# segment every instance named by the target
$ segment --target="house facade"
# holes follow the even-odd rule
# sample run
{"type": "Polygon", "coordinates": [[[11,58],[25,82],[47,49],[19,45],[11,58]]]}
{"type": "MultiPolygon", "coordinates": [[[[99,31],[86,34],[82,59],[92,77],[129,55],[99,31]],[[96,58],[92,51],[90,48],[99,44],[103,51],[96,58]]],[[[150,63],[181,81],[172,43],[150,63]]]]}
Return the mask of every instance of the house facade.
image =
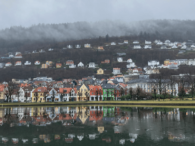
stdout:
{"type": "Polygon", "coordinates": [[[89,68],[95,68],[96,66],[94,62],[90,62],[89,64],[89,68]]]}
{"type": "Polygon", "coordinates": [[[31,65],[31,62],[29,61],[27,61],[23,64],[26,65],[31,65]]]}
{"type": "Polygon", "coordinates": [[[77,66],[80,67],[84,67],[84,64],[81,62],[79,62],[77,66]]]}
{"type": "Polygon", "coordinates": [[[85,101],[89,100],[90,94],[89,86],[88,86],[84,84],[81,84],[83,85],[77,86],[77,100],[75,101],[85,101]]]}
{"type": "Polygon", "coordinates": [[[45,102],[45,100],[47,96],[46,96],[48,93],[47,87],[38,87],[34,89],[33,88],[32,95],[32,102],[45,102]]]}
{"type": "Polygon", "coordinates": [[[115,86],[114,86],[110,84],[106,84],[108,83],[102,85],[103,94],[103,98],[104,102],[106,100],[114,100],[114,92],[115,86]]]}
{"type": "Polygon", "coordinates": [[[113,73],[114,75],[121,74],[120,69],[121,68],[113,68],[113,73]]]}
{"type": "Polygon", "coordinates": [[[104,74],[104,70],[101,68],[100,67],[97,71],[97,75],[101,75],[104,74]]]}
{"type": "Polygon", "coordinates": [[[117,62],[123,62],[123,58],[121,57],[117,57],[117,62]]]}
{"type": "Polygon", "coordinates": [[[93,85],[89,85],[90,95],[90,96],[89,100],[92,101],[102,101],[103,97],[103,93],[102,88],[101,86],[93,85]]]}
{"type": "Polygon", "coordinates": [[[40,61],[35,61],[34,65],[35,64],[36,65],[40,65],[40,61]]]}

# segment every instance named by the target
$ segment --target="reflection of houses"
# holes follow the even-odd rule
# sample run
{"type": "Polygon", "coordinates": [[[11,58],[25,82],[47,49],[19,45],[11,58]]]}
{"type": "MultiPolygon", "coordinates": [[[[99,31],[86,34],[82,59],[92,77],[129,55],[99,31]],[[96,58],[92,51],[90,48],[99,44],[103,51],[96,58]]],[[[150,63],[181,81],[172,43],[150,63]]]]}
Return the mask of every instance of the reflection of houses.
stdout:
{"type": "Polygon", "coordinates": [[[85,124],[86,121],[89,117],[89,113],[87,111],[87,107],[77,107],[77,109],[78,117],[82,124],[85,124]]]}

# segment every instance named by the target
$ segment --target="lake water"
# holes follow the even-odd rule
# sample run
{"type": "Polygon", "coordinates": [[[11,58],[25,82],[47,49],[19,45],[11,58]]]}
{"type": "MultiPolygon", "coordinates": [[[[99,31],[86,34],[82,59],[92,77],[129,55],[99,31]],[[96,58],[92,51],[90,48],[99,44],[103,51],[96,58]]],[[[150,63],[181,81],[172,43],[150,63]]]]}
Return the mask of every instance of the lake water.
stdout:
{"type": "Polygon", "coordinates": [[[102,146],[115,145],[125,145],[148,146],[182,146],[195,145],[195,109],[169,108],[156,108],[144,107],[140,108],[134,107],[96,106],[62,106],[58,107],[20,107],[0,108],[0,145],[49,145],[56,146],[73,145],[77,146],[82,145],[102,146]]]}

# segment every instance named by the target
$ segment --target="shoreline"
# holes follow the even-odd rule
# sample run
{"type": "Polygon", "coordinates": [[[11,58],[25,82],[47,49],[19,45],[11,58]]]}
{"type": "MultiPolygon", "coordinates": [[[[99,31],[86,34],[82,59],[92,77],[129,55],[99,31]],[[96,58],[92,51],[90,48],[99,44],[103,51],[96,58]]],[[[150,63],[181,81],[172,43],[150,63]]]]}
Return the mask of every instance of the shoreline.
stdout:
{"type": "Polygon", "coordinates": [[[195,109],[195,99],[193,102],[192,100],[188,101],[184,100],[176,101],[165,101],[151,100],[149,101],[86,101],[68,102],[52,102],[34,103],[0,103],[0,107],[2,108],[2,107],[19,106],[55,106],[72,105],[106,105],[110,105],[117,106],[115,105],[122,106],[158,106],[156,107],[163,106],[170,106],[168,107],[176,106],[180,106],[182,107],[187,106],[194,107],[195,109]]]}

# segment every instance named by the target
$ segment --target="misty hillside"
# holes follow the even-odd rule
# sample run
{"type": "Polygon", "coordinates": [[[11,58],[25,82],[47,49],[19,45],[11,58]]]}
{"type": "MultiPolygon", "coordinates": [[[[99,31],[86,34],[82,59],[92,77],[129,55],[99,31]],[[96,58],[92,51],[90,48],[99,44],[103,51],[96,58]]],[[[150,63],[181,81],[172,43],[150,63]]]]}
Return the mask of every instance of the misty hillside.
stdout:
{"type": "Polygon", "coordinates": [[[38,43],[53,42],[58,42],[71,40],[75,40],[95,38],[101,36],[105,37],[108,33],[109,36],[136,36],[141,34],[145,34],[146,36],[151,35],[155,35],[156,39],[169,39],[173,41],[184,41],[189,39],[193,40],[195,37],[195,21],[165,20],[150,20],[152,21],[146,20],[148,21],[144,21],[129,23],[125,23],[113,21],[104,21],[91,23],[85,22],[68,23],[60,24],[40,24],[36,25],[26,28],[19,26],[8,28],[0,31],[0,49],[4,49],[8,48],[19,47],[26,44],[40,42],[38,43]]]}

